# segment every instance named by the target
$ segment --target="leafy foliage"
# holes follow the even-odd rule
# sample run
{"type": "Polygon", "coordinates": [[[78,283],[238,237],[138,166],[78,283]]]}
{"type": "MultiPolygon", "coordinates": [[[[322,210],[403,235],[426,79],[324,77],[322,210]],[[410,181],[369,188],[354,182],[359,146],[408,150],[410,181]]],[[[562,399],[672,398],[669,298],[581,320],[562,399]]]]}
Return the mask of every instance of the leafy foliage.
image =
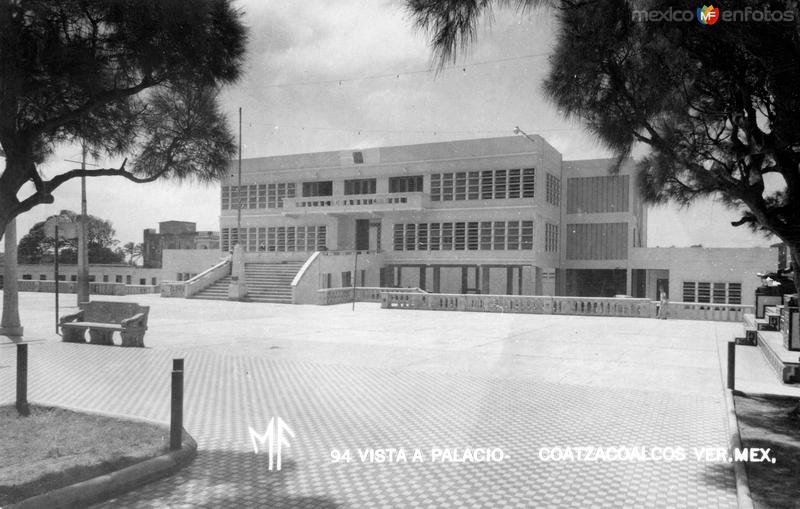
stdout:
{"type": "MultiPolygon", "coordinates": [[[[649,154],[638,162],[639,183],[644,199],[655,203],[673,201],[686,206],[699,197],[713,197],[742,212],[742,218],[733,225],[747,224],[754,229],[777,236],[789,246],[795,267],[800,267],[800,79],[800,13],[796,2],[741,0],[725,5],[722,10],[737,11],[741,17],[707,26],[694,21],[648,20],[643,12],[663,13],[672,10],[696,12],[697,2],[674,0],[631,2],[623,0],[522,0],[514,5],[522,9],[543,5],[551,6],[558,23],[556,45],[544,91],[566,115],[582,119],[587,128],[618,155],[618,162],[629,156],[637,143],[649,146],[649,154]],[[743,19],[747,11],[770,12],[770,20],[743,19]]],[[[515,2],[482,0],[408,0],[408,5],[419,26],[429,31],[432,44],[441,64],[456,57],[456,50],[474,41],[479,20],[495,5],[507,5],[515,2]]]]}
{"type": "Polygon", "coordinates": [[[16,0],[0,5],[0,145],[6,157],[6,168],[0,176],[0,232],[9,220],[39,204],[53,202],[52,192],[63,183],[75,177],[117,175],[139,183],[161,178],[194,179],[208,182],[221,176],[235,151],[233,139],[216,101],[221,86],[237,81],[243,61],[247,32],[230,0],[16,0]],[[134,163],[128,167],[65,171],[46,180],[37,169],[59,143],[83,143],[94,156],[130,156],[134,163]],[[32,181],[37,191],[22,199],[17,199],[24,184],[32,181]]]}
{"type": "MultiPolygon", "coordinates": [[[[87,218],[87,240],[89,259],[89,263],[120,263],[125,258],[113,250],[118,243],[115,237],[116,233],[110,221],[90,215],[87,218]]],[[[54,238],[48,237],[45,228],[46,220],[35,224],[26,235],[22,237],[18,243],[18,258],[19,262],[28,264],[51,263],[55,254],[56,244],[54,238]]],[[[58,243],[59,261],[65,263],[77,263],[78,238],[61,238],[58,243]]],[[[72,211],[63,210],[57,216],[64,222],[78,223],[81,216],[72,211]]]]}

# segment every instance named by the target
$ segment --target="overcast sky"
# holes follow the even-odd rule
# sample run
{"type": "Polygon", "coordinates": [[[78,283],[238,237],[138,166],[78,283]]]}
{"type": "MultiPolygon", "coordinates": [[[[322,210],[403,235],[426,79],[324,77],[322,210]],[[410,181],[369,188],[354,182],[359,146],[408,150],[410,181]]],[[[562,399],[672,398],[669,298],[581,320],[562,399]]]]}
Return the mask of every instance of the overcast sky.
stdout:
{"type": "MultiPolygon", "coordinates": [[[[243,109],[243,158],[511,135],[514,125],[545,138],[569,160],[611,156],[607,151],[581,128],[580,122],[566,120],[544,98],[540,87],[548,68],[547,56],[553,49],[553,27],[550,14],[545,10],[523,15],[504,10],[495,11],[494,19],[480,31],[477,43],[456,65],[437,74],[431,70],[431,53],[424,34],[415,30],[400,0],[312,0],[303,2],[254,0],[234,2],[245,12],[244,19],[250,30],[249,54],[243,80],[224,91],[223,104],[234,133],[238,125],[238,107],[243,109]]],[[[195,221],[201,230],[218,230],[219,185],[161,183],[135,184],[113,177],[88,179],[88,213],[113,221],[120,242],[142,241],[142,230],[165,220],[195,221]]],[[[649,246],[767,246],[771,241],[729,224],[739,214],[709,201],[681,211],[669,206],[650,210],[648,242],[649,246]]],[[[18,218],[18,237],[24,235],[33,224],[62,209],[80,210],[80,182],[72,181],[57,190],[55,204],[38,207],[18,218]]],[[[66,147],[44,167],[46,176],[77,166],[63,159],[80,160],[80,148],[66,147]]],[[[121,161],[99,161],[117,166],[121,161]]]]}

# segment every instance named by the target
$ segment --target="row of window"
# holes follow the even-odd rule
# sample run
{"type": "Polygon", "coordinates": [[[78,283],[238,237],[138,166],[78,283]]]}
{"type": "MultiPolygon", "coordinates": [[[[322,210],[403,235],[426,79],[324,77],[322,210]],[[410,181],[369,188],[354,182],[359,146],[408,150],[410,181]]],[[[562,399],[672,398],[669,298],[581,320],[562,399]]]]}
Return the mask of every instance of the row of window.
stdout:
{"type": "Polygon", "coordinates": [[[683,281],[683,302],[711,303],[720,304],[741,304],[741,283],[709,282],[705,282],[683,281]]]}
{"type": "Polygon", "coordinates": [[[393,249],[396,251],[479,250],[533,250],[534,221],[489,221],[485,222],[422,223],[394,224],[393,239],[393,249]]]}
{"type": "Polygon", "coordinates": [[[509,199],[534,197],[535,177],[535,169],[488,170],[435,174],[431,175],[431,201],[452,201],[486,199],[509,199]]]}
{"type": "Polygon", "coordinates": [[[283,198],[294,198],[296,195],[296,185],[293,183],[280,183],[278,184],[266,184],[242,186],[239,188],[236,186],[222,186],[221,195],[221,208],[224,210],[237,210],[241,202],[241,208],[246,209],[283,208],[283,198]]]}
{"type": "MultiPolygon", "coordinates": [[[[133,279],[131,275],[115,275],[115,283],[124,283],[128,285],[133,285],[133,279]]],[[[104,274],[102,277],[102,283],[110,283],[110,277],[108,274],[104,274]]],[[[39,274],[39,281],[45,281],[49,280],[49,276],[45,274],[39,274]]],[[[33,276],[30,274],[22,274],[22,280],[33,280],[33,276]]],[[[138,278],[138,285],[147,285],[147,278],[138,278]]],[[[89,282],[92,283],[97,282],[97,275],[89,275],[89,282]]],[[[150,284],[154,286],[158,284],[158,279],[155,277],[151,277],[150,284]]],[[[58,277],[58,281],[67,281],[67,276],[61,273],[58,277]]],[[[69,281],[73,282],[77,281],[77,274],[73,274],[69,276],[69,281]]]]}
{"type": "Polygon", "coordinates": [[[240,242],[246,251],[291,252],[308,252],[326,249],[326,236],[327,230],[326,226],[283,226],[279,227],[259,228],[222,228],[222,251],[232,250],[235,245],[240,242]]]}

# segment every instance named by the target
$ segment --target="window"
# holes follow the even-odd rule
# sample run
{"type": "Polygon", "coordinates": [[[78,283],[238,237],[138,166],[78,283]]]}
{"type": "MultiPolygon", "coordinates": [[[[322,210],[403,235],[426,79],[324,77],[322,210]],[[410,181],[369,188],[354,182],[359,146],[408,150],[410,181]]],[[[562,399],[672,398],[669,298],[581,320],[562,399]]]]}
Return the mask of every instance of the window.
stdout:
{"type": "Polygon", "coordinates": [[[352,153],[353,159],[354,164],[363,164],[364,162],[363,152],[359,151],[356,151],[352,153]]]}
{"type": "Polygon", "coordinates": [[[713,283],[712,288],[712,303],[726,303],[726,283],[713,283]]]}
{"type": "Polygon", "coordinates": [[[490,170],[484,170],[481,173],[480,181],[481,199],[493,199],[493,172],[490,170]]]}
{"type": "Polygon", "coordinates": [[[494,237],[493,246],[495,250],[505,250],[505,222],[494,222],[494,237]]]}
{"type": "Polygon", "coordinates": [[[323,250],[327,249],[326,244],[326,226],[318,226],[317,229],[317,250],[323,250]]]}
{"type": "Polygon", "coordinates": [[[741,283],[728,283],[728,304],[741,304],[741,283]]]}
{"type": "Polygon", "coordinates": [[[346,272],[342,272],[341,276],[342,280],[342,287],[348,287],[352,286],[351,276],[351,272],[349,271],[344,271],[346,272]]]}
{"type": "Polygon", "coordinates": [[[403,224],[397,223],[393,225],[393,249],[396,251],[402,251],[404,246],[404,239],[403,224]]]}
{"type": "Polygon", "coordinates": [[[321,181],[319,182],[303,182],[302,187],[303,197],[328,196],[332,196],[332,181],[321,181]]]}
{"type": "Polygon", "coordinates": [[[132,277],[131,275],[127,275],[126,278],[126,283],[127,285],[131,285],[132,283],[132,277]]]}
{"type": "Polygon", "coordinates": [[[508,198],[512,199],[516,198],[520,198],[521,188],[521,170],[517,169],[509,170],[508,179],[508,198]]]}
{"type": "Polygon", "coordinates": [[[151,280],[151,285],[156,286],[157,284],[157,279],[156,277],[152,277],[151,280]]]}
{"type": "Polygon", "coordinates": [[[296,228],[296,251],[306,251],[306,227],[301,226],[296,228]]]}
{"type": "Polygon", "coordinates": [[[480,173],[476,171],[468,172],[468,194],[467,199],[472,200],[476,200],[480,197],[479,193],[480,189],[480,173]]]}
{"type": "Polygon", "coordinates": [[[269,227],[267,230],[267,250],[271,252],[276,251],[276,227],[269,227]]]}
{"type": "Polygon", "coordinates": [[[247,250],[252,252],[257,251],[259,242],[258,235],[257,237],[258,232],[257,228],[253,227],[248,229],[248,240],[247,244],[248,248],[247,250]]]}
{"type": "Polygon", "coordinates": [[[494,178],[494,199],[505,199],[507,196],[507,174],[506,170],[496,170],[494,178]]]}
{"type": "Polygon", "coordinates": [[[122,283],[123,280],[121,275],[116,275],[115,278],[115,282],[118,283],[122,283]]]}
{"type": "Polygon", "coordinates": [[[139,285],[143,285],[142,286],[146,285],[146,279],[144,278],[140,278],[139,281],[139,285]]]}
{"type": "MultiPolygon", "coordinates": [[[[71,275],[70,277],[70,281],[74,282],[77,281],[77,275],[71,275]]],[[[23,279],[25,279],[24,277],[23,275],[23,279]]]]}
{"type": "Polygon", "coordinates": [[[683,282],[683,293],[682,298],[684,302],[696,302],[696,286],[695,282],[683,282]]]}
{"type": "Polygon", "coordinates": [[[480,222],[480,250],[492,250],[492,222],[480,222]]]}
{"type": "Polygon", "coordinates": [[[405,227],[405,251],[412,251],[416,249],[416,231],[415,224],[406,224],[405,227]]]}
{"type": "Polygon", "coordinates": [[[282,252],[286,252],[286,227],[277,227],[277,251],[282,252]]]}
{"type": "Polygon", "coordinates": [[[222,186],[221,191],[221,208],[224,210],[230,209],[230,186],[222,186]]]}
{"type": "Polygon", "coordinates": [[[46,280],[47,278],[45,274],[40,274],[39,279],[40,280],[46,280]]]}
{"type": "Polygon", "coordinates": [[[440,201],[441,197],[441,175],[437,174],[433,174],[435,175],[431,175],[431,201],[440,201]]]}
{"type": "Polygon", "coordinates": [[[106,274],[104,274],[103,277],[103,281],[104,283],[108,283],[109,281],[109,276],[106,274]]]}
{"type": "Polygon", "coordinates": [[[531,168],[523,169],[522,176],[522,198],[533,198],[535,195],[535,169],[531,168]]]}
{"type": "Polygon", "coordinates": [[[441,239],[440,234],[440,223],[434,223],[430,225],[430,250],[440,250],[440,243],[441,239]]]}
{"type": "Polygon", "coordinates": [[[710,303],[710,283],[706,282],[698,282],[697,289],[697,302],[704,303],[710,303]]]}
{"type": "Polygon", "coordinates": [[[441,227],[441,250],[453,250],[453,223],[443,223],[441,227]]]}
{"type": "Polygon", "coordinates": [[[286,251],[292,252],[295,251],[295,247],[296,237],[295,235],[296,231],[295,227],[291,226],[286,228],[286,251]]]}
{"type": "Polygon", "coordinates": [[[518,250],[520,243],[520,236],[519,221],[511,221],[507,223],[507,250],[518,250]]]}
{"type": "Polygon", "coordinates": [[[559,243],[558,239],[559,235],[558,226],[553,224],[545,224],[545,252],[557,252],[559,243]]]}
{"type": "Polygon", "coordinates": [[[416,176],[411,176],[393,177],[389,178],[389,192],[392,193],[417,192],[423,192],[423,175],[418,175],[416,176]]]}
{"type": "Polygon", "coordinates": [[[467,225],[467,250],[477,250],[479,247],[479,223],[475,222],[468,222],[467,225]]]}
{"type": "Polygon", "coordinates": [[[266,228],[258,228],[258,235],[259,243],[258,250],[261,251],[265,251],[266,249],[266,241],[267,243],[266,234],[266,228]]]}
{"type": "Polygon", "coordinates": [[[467,177],[465,172],[459,172],[455,174],[455,192],[454,194],[455,200],[460,200],[462,201],[466,199],[466,181],[467,177]]]}
{"type": "Polygon", "coordinates": [[[465,250],[465,222],[456,222],[454,228],[454,250],[465,250]]]}
{"type": "Polygon", "coordinates": [[[442,201],[449,201],[453,200],[454,192],[453,194],[454,188],[453,190],[454,178],[453,173],[446,173],[442,175],[442,201]]]}
{"type": "Polygon", "coordinates": [[[263,184],[258,185],[257,203],[258,209],[262,209],[266,208],[267,204],[267,185],[263,184]]]}
{"type": "Polygon", "coordinates": [[[257,195],[258,185],[251,185],[247,187],[248,191],[248,197],[247,208],[253,209],[257,208],[257,195]]]}
{"type": "Polygon", "coordinates": [[[32,275],[30,274],[23,274],[22,276],[22,280],[32,280],[32,275]]]}
{"type": "Polygon", "coordinates": [[[372,178],[373,179],[363,179],[345,180],[345,188],[344,195],[352,195],[375,194],[376,190],[376,179],[372,178]]]}
{"type": "Polygon", "coordinates": [[[557,206],[560,205],[560,179],[549,173],[546,173],[546,199],[547,203],[557,206]]]}
{"type": "Polygon", "coordinates": [[[532,250],[534,242],[534,228],[533,221],[522,221],[521,226],[521,237],[520,248],[523,250],[532,250]]]}
{"type": "Polygon", "coordinates": [[[428,249],[428,226],[425,222],[417,225],[418,245],[418,249],[423,251],[428,249]]]}

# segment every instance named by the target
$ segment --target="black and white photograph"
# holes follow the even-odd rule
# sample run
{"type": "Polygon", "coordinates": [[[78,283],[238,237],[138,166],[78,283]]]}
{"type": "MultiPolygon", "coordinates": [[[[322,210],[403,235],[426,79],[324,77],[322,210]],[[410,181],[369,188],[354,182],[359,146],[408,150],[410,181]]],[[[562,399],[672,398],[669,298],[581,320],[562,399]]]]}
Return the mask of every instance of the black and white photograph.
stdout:
{"type": "Polygon", "coordinates": [[[800,6],[793,0],[425,0],[1,0],[0,22],[0,509],[134,508],[415,509],[661,508],[790,509],[800,507],[800,6]]]}

